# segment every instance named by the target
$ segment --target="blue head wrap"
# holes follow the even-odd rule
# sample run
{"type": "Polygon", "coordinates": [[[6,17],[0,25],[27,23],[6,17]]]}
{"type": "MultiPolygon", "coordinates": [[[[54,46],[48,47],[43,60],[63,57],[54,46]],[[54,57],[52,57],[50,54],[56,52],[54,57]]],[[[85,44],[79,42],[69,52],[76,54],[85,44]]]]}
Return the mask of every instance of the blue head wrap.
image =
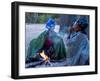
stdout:
{"type": "Polygon", "coordinates": [[[87,26],[88,28],[88,23],[89,23],[87,18],[83,18],[79,19],[78,23],[81,27],[82,28],[81,32],[85,34],[87,34],[88,31],[87,26]]]}
{"type": "Polygon", "coordinates": [[[82,18],[78,20],[78,24],[83,28],[81,29],[86,29],[88,27],[88,23],[86,18],[82,18]]]}
{"type": "Polygon", "coordinates": [[[55,27],[55,23],[56,23],[54,19],[50,18],[49,18],[46,24],[46,28],[49,29],[52,27],[55,27]]]}

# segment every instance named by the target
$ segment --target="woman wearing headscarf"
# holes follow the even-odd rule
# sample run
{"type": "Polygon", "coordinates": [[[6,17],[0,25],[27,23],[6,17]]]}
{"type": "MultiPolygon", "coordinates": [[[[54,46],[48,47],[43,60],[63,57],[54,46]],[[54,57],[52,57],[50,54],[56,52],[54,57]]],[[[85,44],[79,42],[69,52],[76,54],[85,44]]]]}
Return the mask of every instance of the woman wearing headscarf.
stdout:
{"type": "Polygon", "coordinates": [[[54,31],[56,23],[54,19],[50,18],[46,23],[46,29],[48,30],[46,30],[39,35],[36,39],[31,40],[28,50],[27,58],[25,59],[36,59],[37,57],[38,60],[42,59],[40,55],[39,54],[44,51],[44,52],[46,55],[47,56],[51,59],[49,60],[59,60],[67,58],[66,57],[66,51],[62,38],[58,36],[56,32],[54,31]]]}
{"type": "Polygon", "coordinates": [[[88,23],[86,19],[82,18],[83,19],[79,19],[75,25],[70,29],[71,34],[70,35],[66,42],[66,44],[68,48],[69,58],[67,60],[67,65],[88,65],[89,63],[89,41],[87,35],[84,33],[82,32],[88,27],[88,23]]]}

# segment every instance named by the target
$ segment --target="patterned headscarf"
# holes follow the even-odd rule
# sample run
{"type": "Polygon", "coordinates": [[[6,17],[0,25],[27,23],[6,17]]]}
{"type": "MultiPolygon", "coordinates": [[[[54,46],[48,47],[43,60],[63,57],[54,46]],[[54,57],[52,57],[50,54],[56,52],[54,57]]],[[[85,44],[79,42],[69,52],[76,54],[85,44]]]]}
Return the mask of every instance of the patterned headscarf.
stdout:
{"type": "Polygon", "coordinates": [[[46,28],[49,29],[52,27],[56,27],[55,26],[56,23],[54,19],[50,18],[49,18],[46,24],[46,28]]]}

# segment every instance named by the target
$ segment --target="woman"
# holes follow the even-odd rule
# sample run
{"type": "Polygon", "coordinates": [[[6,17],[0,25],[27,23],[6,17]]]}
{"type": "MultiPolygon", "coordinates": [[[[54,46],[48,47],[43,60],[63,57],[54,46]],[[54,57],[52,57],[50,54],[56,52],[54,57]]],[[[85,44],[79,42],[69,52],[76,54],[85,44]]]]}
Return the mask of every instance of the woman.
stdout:
{"type": "Polygon", "coordinates": [[[67,65],[88,65],[89,63],[89,41],[87,35],[82,32],[87,28],[88,24],[86,20],[84,19],[79,19],[77,23],[70,29],[71,31],[70,37],[67,39],[66,44],[68,47],[69,59],[67,59],[67,65]]]}
{"type": "Polygon", "coordinates": [[[49,57],[51,61],[52,60],[60,60],[66,58],[66,51],[62,38],[58,36],[56,32],[54,31],[56,22],[55,21],[55,20],[50,18],[47,22],[46,25],[47,30],[46,30],[40,34],[37,38],[32,40],[30,43],[28,50],[27,58],[25,58],[29,60],[30,59],[36,59],[36,57],[38,61],[39,60],[43,59],[40,54],[44,51],[45,55],[49,57]]]}

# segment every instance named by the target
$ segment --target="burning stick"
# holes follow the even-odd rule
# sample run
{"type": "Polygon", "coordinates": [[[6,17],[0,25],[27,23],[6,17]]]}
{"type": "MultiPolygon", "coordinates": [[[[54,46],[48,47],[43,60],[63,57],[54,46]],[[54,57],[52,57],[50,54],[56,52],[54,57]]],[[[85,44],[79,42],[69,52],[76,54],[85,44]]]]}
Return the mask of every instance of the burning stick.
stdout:
{"type": "Polygon", "coordinates": [[[45,54],[44,49],[40,54],[40,55],[43,59],[45,62],[46,63],[50,64],[51,67],[52,65],[50,61],[50,58],[45,54]]]}
{"type": "Polygon", "coordinates": [[[78,18],[77,19],[74,23],[70,28],[71,31],[70,32],[67,38],[68,39],[69,39],[73,29],[71,28],[75,28],[74,27],[77,23],[81,17],[80,15],[76,17],[78,18]]]}
{"type": "Polygon", "coordinates": [[[77,16],[77,19],[74,23],[72,27],[74,27],[77,23],[79,20],[81,16],[77,16]]]}
{"type": "Polygon", "coordinates": [[[51,61],[50,63],[50,58],[45,54],[44,50],[40,53],[39,54],[43,59],[44,60],[34,63],[30,63],[26,64],[25,68],[26,67],[28,68],[35,67],[38,65],[42,65],[43,63],[48,64],[51,66],[52,66],[51,61]]]}

